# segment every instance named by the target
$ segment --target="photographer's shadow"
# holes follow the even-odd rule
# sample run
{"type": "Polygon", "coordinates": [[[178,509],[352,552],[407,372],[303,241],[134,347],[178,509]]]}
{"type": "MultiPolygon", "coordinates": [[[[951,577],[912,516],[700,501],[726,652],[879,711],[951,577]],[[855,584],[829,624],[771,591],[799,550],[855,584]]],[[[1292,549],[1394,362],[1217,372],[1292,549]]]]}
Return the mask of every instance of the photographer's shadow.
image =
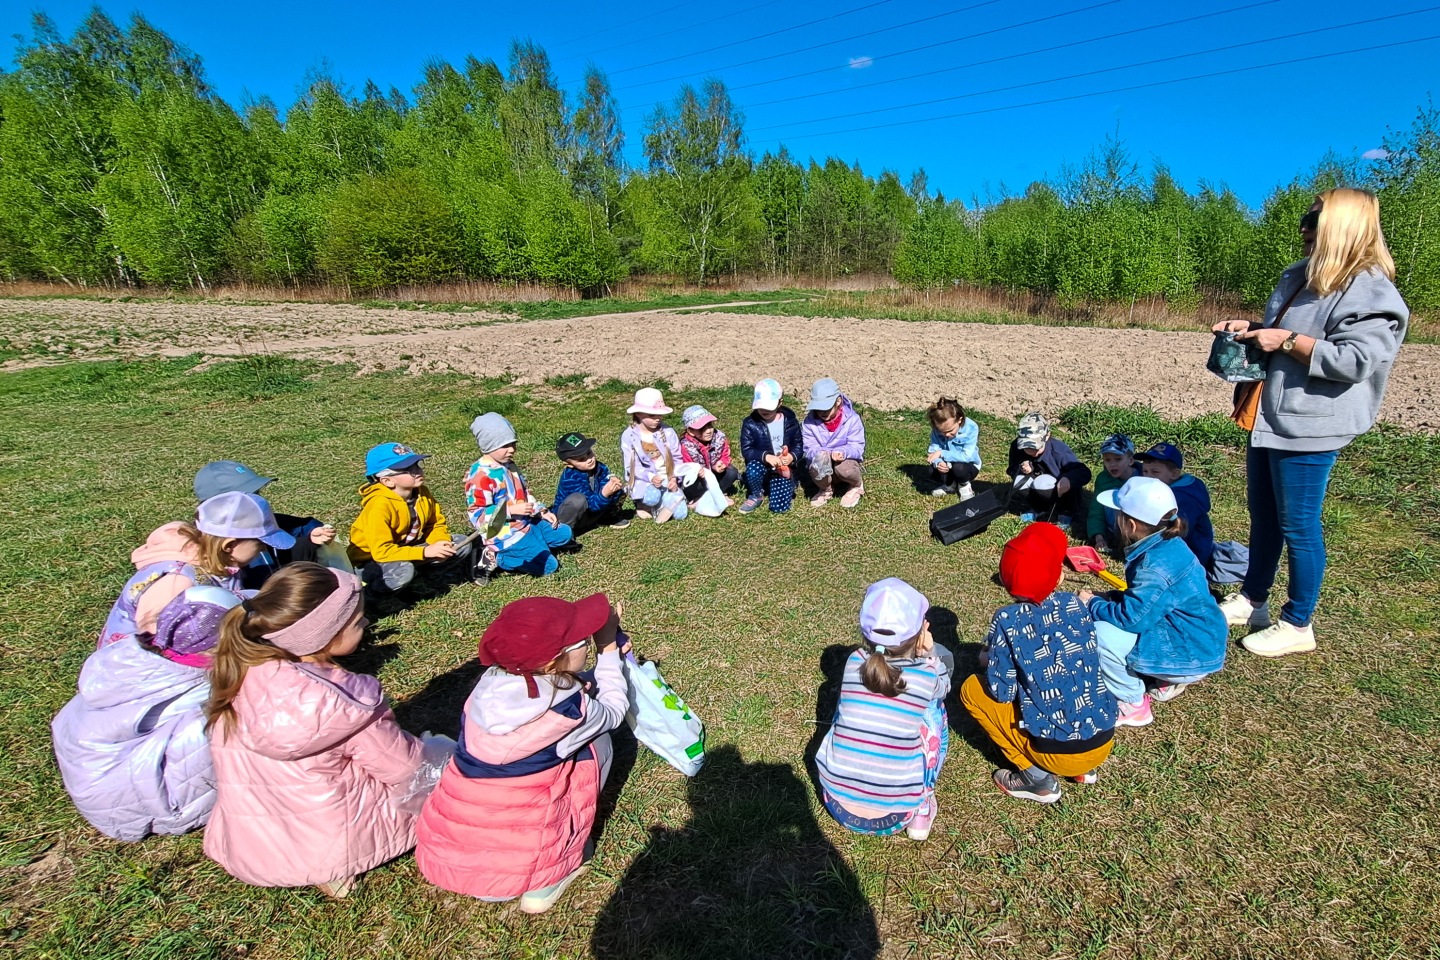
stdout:
{"type": "Polygon", "coordinates": [[[805,784],[788,764],[744,762],[737,748],[727,745],[712,750],[702,771],[688,782],[691,821],[678,829],[655,826],[648,846],[634,861],[597,919],[592,938],[592,953],[599,958],[777,958],[828,957],[861,960],[878,956],[880,943],[874,915],[854,873],[818,827],[805,784]]]}

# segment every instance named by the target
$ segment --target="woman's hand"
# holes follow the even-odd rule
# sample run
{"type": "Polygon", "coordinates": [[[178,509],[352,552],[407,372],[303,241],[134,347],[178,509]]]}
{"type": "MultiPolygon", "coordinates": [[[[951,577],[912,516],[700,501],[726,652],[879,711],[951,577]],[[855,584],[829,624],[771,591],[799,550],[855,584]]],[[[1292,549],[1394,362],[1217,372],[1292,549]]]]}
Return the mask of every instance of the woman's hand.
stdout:
{"type": "Polygon", "coordinates": [[[1253,343],[1265,352],[1274,352],[1280,349],[1285,342],[1292,335],[1292,331],[1281,328],[1265,328],[1263,329],[1253,330],[1237,335],[1236,340],[1242,342],[1253,343]]]}
{"type": "Polygon", "coordinates": [[[1212,326],[1212,332],[1225,332],[1242,333],[1250,330],[1252,323],[1248,320],[1228,320],[1218,322],[1212,326]]]}

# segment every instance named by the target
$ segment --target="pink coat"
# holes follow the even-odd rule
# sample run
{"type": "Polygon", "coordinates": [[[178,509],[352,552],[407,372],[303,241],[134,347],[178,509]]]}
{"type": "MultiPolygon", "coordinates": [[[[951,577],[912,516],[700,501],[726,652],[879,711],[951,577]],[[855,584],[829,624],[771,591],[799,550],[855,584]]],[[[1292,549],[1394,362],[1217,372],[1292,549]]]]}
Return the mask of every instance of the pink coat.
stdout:
{"type": "Polygon", "coordinates": [[[493,668],[484,675],[465,705],[460,744],[423,809],[417,831],[416,861],[422,875],[438,887],[475,897],[496,900],[510,899],[559,881],[580,867],[595,820],[598,798],[610,757],[607,731],[623,720],[626,702],[617,654],[602,655],[595,671],[600,690],[594,699],[579,689],[555,688],[547,677],[536,677],[541,697],[527,698],[523,679],[493,668]]]}
{"type": "Polygon", "coordinates": [[[414,844],[414,816],[397,810],[391,797],[405,791],[422,760],[421,741],[399,729],[376,678],[314,663],[272,661],[250,669],[234,704],[237,720],[226,735],[218,725],[210,731],[218,798],[204,836],[204,852],[237,878],[258,886],[298,886],[324,883],[363,873],[409,850],[414,844]]]}

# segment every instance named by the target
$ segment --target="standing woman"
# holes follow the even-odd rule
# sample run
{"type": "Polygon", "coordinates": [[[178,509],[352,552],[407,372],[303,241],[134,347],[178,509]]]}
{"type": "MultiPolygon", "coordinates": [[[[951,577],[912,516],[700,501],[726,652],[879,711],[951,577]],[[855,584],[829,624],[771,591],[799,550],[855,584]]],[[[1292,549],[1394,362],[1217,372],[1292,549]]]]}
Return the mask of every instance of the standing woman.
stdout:
{"type": "Polygon", "coordinates": [[[1406,333],[1409,311],[1393,283],[1395,268],[1381,229],[1377,198],[1367,191],[1341,188],[1323,192],[1299,222],[1306,258],[1285,269],[1266,306],[1263,324],[1231,320],[1215,325],[1215,331],[1233,331],[1268,354],[1267,380],[1238,389],[1234,419],[1251,433],[1247,452],[1248,504],[1251,521],[1249,569],[1240,591],[1220,604],[1229,624],[1264,627],[1242,641],[1250,652],[1273,658],[1316,648],[1311,623],[1327,562],[1320,515],[1328,481],[1340,449],[1368,430],[1377,417],[1393,362],[1406,333]],[[1288,600],[1272,623],[1268,602],[1283,547],[1289,550],[1288,600]]]}

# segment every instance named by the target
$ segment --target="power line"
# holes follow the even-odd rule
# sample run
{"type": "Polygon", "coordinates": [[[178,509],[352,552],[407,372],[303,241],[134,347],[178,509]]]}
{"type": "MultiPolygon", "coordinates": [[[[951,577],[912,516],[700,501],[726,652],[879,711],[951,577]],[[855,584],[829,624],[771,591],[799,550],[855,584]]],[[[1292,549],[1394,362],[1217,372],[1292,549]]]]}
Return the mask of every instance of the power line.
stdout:
{"type": "MultiPolygon", "coordinates": [[[[611,75],[630,72],[684,59],[759,40],[826,22],[894,2],[894,0],[875,0],[873,2],[803,23],[762,34],[722,44],[716,46],[647,63],[624,68],[616,71],[612,71],[611,75]]],[[[988,2],[998,2],[998,0],[988,0],[988,2]]]]}
{"type": "MultiPolygon", "coordinates": [[[[1255,2],[1214,12],[1183,18],[1008,55],[897,77],[823,91],[749,104],[746,109],[856,91],[870,88],[1018,59],[1176,26],[1279,3],[1284,0],[1260,0],[1255,2]]],[[[832,65],[821,69],[780,78],[731,87],[732,91],[830,72],[838,68],[832,65]]],[[[913,51],[900,51],[874,58],[887,60],[913,51]]]]}
{"type": "MultiPolygon", "coordinates": [[[[1102,2],[1047,16],[1024,21],[985,31],[900,52],[889,56],[895,56],[1000,33],[1090,11],[1122,2],[1122,0],[1104,0],[1102,2]]],[[[866,33],[767,56],[714,68],[707,73],[760,63],[854,40],[872,36],[881,31],[872,31],[866,33]]],[[[700,75],[692,73],[633,85],[618,89],[633,89],[638,87],[658,84],[700,75]]],[[[964,12],[993,4],[997,0],[989,0],[954,12],[964,12]]],[[[753,83],[731,89],[742,89],[761,84],[753,83]]],[[[636,109],[645,106],[654,106],[656,103],[637,105],[636,109]]],[[[818,73],[833,69],[828,67],[818,73]]],[[[762,81],[766,83],[779,81],[762,81]]]]}
{"type": "MultiPolygon", "coordinates": [[[[862,111],[850,111],[845,114],[791,121],[785,124],[775,124],[753,128],[756,132],[796,125],[827,122],[930,105],[1095,76],[1108,73],[1157,65],[1222,52],[1413,16],[1440,10],[1440,5],[1427,8],[1280,35],[1134,63],[1103,68],[1067,75],[928,100],[862,111]]],[[[785,102],[779,99],[770,103],[785,102]]]]}
{"type": "Polygon", "coordinates": [[[1230,69],[1178,78],[1156,81],[1067,96],[903,121],[805,134],[791,138],[773,138],[753,143],[780,143],[788,139],[796,140],[900,127],[1074,101],[1078,100],[1242,73],[1321,60],[1439,40],[1440,34],[1401,41],[1230,69]]]}
{"type": "Polygon", "coordinates": [[[680,33],[692,32],[702,27],[739,16],[764,7],[776,5],[784,0],[766,0],[760,3],[695,23],[686,25],[659,33],[634,39],[597,50],[591,50],[586,53],[569,56],[563,59],[568,61],[585,57],[592,58],[599,54],[637,44],[650,42],[680,33]]]}
{"type": "MultiPolygon", "coordinates": [[[[644,21],[649,20],[685,7],[694,6],[703,0],[685,0],[687,1],[660,10],[650,12],[643,16],[561,40],[554,43],[563,46],[581,40],[589,40],[596,36],[644,21]]],[[[562,59],[574,59],[577,57],[567,57],[562,59]]]]}

